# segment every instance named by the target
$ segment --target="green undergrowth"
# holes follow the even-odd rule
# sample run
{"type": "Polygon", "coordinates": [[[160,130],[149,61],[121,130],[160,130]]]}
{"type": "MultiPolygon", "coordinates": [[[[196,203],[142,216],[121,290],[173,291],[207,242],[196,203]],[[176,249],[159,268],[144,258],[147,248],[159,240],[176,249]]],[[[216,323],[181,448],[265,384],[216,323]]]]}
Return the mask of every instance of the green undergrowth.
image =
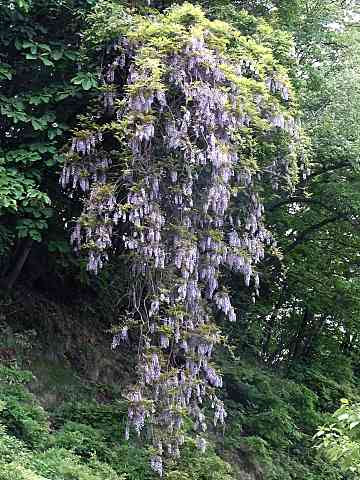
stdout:
{"type": "MultiPolygon", "coordinates": [[[[126,442],[124,434],[127,411],[122,395],[122,378],[115,384],[93,382],[66,359],[50,360],[42,354],[41,346],[29,341],[29,332],[17,337],[5,334],[0,345],[0,355],[8,358],[0,360],[0,480],[153,480],[157,478],[149,468],[149,454],[143,443],[134,435],[126,442]],[[9,337],[16,340],[11,345],[9,337]]],[[[222,368],[225,384],[222,393],[229,414],[224,430],[210,427],[208,431],[208,448],[204,454],[200,453],[190,435],[186,439],[181,458],[177,463],[167,463],[165,479],[170,480],[345,480],[349,480],[334,466],[322,459],[314,448],[313,436],[319,426],[329,421],[329,412],[333,411],[343,396],[358,402],[356,393],[359,389],[351,369],[347,368],[340,357],[331,365],[294,365],[286,371],[274,371],[259,364],[252,358],[235,361],[221,356],[218,361],[222,368]],[[338,377],[339,364],[343,373],[342,379],[338,377]]]]}
{"type": "MultiPolygon", "coordinates": [[[[209,447],[203,455],[196,448],[195,443],[189,436],[186,440],[181,459],[177,464],[168,464],[166,476],[167,480],[336,480],[345,479],[336,468],[325,463],[317,454],[313,447],[312,437],[318,425],[327,420],[327,414],[321,413],[321,395],[325,388],[320,389],[320,394],[299,383],[285,378],[266,369],[243,362],[228,366],[224,361],[223,369],[227,387],[224,392],[229,414],[226,429],[222,432],[209,431],[209,447]]],[[[103,403],[88,398],[92,387],[95,399],[97,387],[89,385],[87,389],[80,390],[77,399],[71,397],[59,404],[44,406],[44,401],[28,391],[34,381],[33,372],[18,369],[15,365],[0,365],[0,480],[150,480],[156,478],[149,467],[147,450],[136,437],[124,440],[126,406],[120,398],[103,403]]],[[[52,375],[56,371],[54,365],[50,365],[48,375],[52,375]]],[[[43,368],[45,385],[50,385],[43,368]]]]}
{"type": "Polygon", "coordinates": [[[331,465],[322,458],[314,447],[313,436],[318,426],[331,420],[329,412],[345,394],[352,398],[356,398],[358,389],[355,382],[344,375],[342,384],[335,382],[329,368],[326,378],[319,368],[294,365],[290,371],[283,372],[279,370],[273,371],[258,364],[254,359],[246,361],[230,362],[223,361],[223,366],[226,402],[229,415],[225,432],[222,441],[223,457],[239,465],[241,470],[252,472],[254,479],[275,480],[335,480],[353,478],[344,476],[336,466],[331,465]],[[297,366],[301,374],[297,374],[297,366]]]}
{"type": "MultiPolygon", "coordinates": [[[[140,444],[138,439],[132,437],[129,442],[124,439],[124,423],[126,415],[126,409],[122,401],[114,401],[104,404],[94,401],[89,401],[87,395],[82,399],[80,394],[77,400],[68,400],[50,410],[45,409],[34,394],[30,393],[27,387],[34,379],[31,372],[19,370],[14,366],[1,365],[0,373],[0,480],[148,480],[156,478],[150,469],[147,450],[140,444]]],[[[187,437],[181,461],[177,465],[169,464],[166,475],[169,480],[233,480],[232,468],[216,454],[212,444],[206,454],[199,454],[192,439],[187,437]]]]}

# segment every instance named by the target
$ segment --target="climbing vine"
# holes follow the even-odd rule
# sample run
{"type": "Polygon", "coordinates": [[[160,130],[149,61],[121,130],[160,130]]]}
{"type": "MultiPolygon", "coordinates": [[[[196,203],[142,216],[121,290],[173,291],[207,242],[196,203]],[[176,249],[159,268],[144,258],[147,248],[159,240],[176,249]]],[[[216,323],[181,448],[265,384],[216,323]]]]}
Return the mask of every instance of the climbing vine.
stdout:
{"type": "Polygon", "coordinates": [[[258,295],[259,275],[256,266],[273,240],[263,221],[262,188],[290,185],[296,177],[301,132],[295,117],[296,111],[293,94],[284,69],[274,61],[270,51],[225,23],[208,20],[202,10],[187,3],[156,14],[138,16],[105,0],[98,3],[91,17],[87,38],[88,49],[97,52],[102,45],[106,46],[101,74],[100,112],[84,121],[85,128],[76,131],[61,176],[62,187],[77,189],[87,195],[83,212],[72,232],[72,241],[76,249],[85,249],[88,254],[88,269],[97,273],[107,259],[115,237],[121,235],[131,266],[131,287],[129,293],[129,311],[113,341],[114,349],[122,341],[127,341],[130,327],[138,333],[138,360],[137,381],[128,394],[129,405],[127,435],[131,425],[139,435],[146,424],[153,446],[151,467],[162,476],[164,455],[178,457],[183,440],[184,418],[191,416],[197,433],[198,448],[204,451],[206,444],[204,436],[207,426],[204,412],[207,405],[214,410],[214,424],[223,424],[227,413],[215,390],[222,385],[222,378],[212,361],[213,348],[223,340],[215,319],[221,315],[235,322],[236,314],[223,279],[225,270],[240,272],[246,284],[258,295]],[[260,156],[257,146],[270,144],[272,148],[260,156]]]}

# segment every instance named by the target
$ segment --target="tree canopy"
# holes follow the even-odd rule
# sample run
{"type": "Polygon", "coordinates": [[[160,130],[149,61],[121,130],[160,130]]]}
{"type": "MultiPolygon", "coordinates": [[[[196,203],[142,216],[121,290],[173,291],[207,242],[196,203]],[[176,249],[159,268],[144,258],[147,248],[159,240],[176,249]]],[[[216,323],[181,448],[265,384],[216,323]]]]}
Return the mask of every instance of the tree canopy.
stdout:
{"type": "MultiPolygon", "coordinates": [[[[116,370],[116,358],[123,358],[130,371],[118,376],[125,406],[121,416],[126,441],[146,443],[152,471],[176,480],[191,444],[213,459],[225,479],[231,470],[221,461],[232,463],[225,439],[247,440],[250,451],[257,451],[267,473],[254,478],[302,478],[270,467],[270,450],[277,447],[265,414],[255,413],[266,396],[273,401],[272,422],[280,421],[279,448],[298,458],[301,449],[311,449],[313,435],[320,424],[320,457],[309,460],[314,480],[323,479],[320,462],[334,461],[333,480],[343,478],[342,469],[356,476],[353,451],[342,461],[342,448],[357,447],[357,439],[345,431],[348,427],[327,423],[326,412],[332,412],[342,397],[358,403],[360,282],[359,277],[360,40],[358,2],[318,0],[274,1],[220,0],[195,2],[103,0],[19,0],[0,4],[0,283],[5,331],[19,336],[29,329],[44,343],[50,332],[73,330],[79,338],[65,341],[72,367],[101,377],[103,345],[113,356],[105,368],[116,370]],[[47,313],[37,324],[36,313],[10,319],[12,306],[23,305],[26,294],[50,308],[75,308],[73,328],[47,313]],[[291,405],[301,396],[308,416],[301,426],[289,427],[298,408],[291,405]],[[219,430],[212,427],[226,424],[222,450],[218,446],[219,430]],[[271,375],[281,375],[285,386],[280,388],[271,375]],[[296,392],[294,399],[286,397],[282,388],[296,392]],[[90,319],[85,334],[82,319],[90,319]]],[[[352,419],[350,407],[344,404],[336,420],[352,419]]],[[[216,478],[184,471],[184,478],[216,478]]],[[[18,468],[34,469],[35,460],[18,468]]],[[[6,345],[5,365],[10,354],[6,345]]]]}

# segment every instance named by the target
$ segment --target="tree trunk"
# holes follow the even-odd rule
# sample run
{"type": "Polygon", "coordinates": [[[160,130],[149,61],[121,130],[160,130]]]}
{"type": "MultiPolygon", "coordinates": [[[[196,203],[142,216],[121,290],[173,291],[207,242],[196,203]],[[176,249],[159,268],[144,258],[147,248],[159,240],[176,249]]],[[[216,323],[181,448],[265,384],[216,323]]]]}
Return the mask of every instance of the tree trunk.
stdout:
{"type": "Polygon", "coordinates": [[[12,289],[20,274],[32,248],[33,240],[28,237],[25,241],[23,246],[18,257],[15,261],[14,265],[10,272],[0,281],[0,286],[5,289],[9,290],[12,289]]]}

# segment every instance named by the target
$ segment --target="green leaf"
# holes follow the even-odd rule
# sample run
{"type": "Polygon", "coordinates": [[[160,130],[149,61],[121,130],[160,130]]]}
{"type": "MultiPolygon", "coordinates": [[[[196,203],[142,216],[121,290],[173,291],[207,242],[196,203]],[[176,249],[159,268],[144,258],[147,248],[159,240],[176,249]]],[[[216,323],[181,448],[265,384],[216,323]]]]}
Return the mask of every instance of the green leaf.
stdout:
{"type": "Polygon", "coordinates": [[[84,90],[89,90],[92,86],[92,82],[88,79],[84,79],[81,83],[82,86],[84,90]]]}
{"type": "Polygon", "coordinates": [[[76,85],[81,85],[84,90],[89,90],[92,88],[97,86],[97,81],[94,75],[90,73],[86,73],[80,72],[71,80],[72,83],[76,85]]]}
{"type": "Polygon", "coordinates": [[[42,121],[41,123],[41,120],[34,118],[32,118],[31,121],[32,126],[34,129],[35,130],[42,130],[44,129],[44,125],[42,121]]]}
{"type": "Polygon", "coordinates": [[[70,60],[74,61],[78,59],[79,57],[79,53],[75,51],[67,50],[64,51],[64,56],[70,60]]]}
{"type": "Polygon", "coordinates": [[[54,64],[48,57],[42,56],[40,58],[44,65],[49,66],[54,66],[54,64]]]}
{"type": "Polygon", "coordinates": [[[49,45],[45,44],[38,44],[38,48],[39,47],[43,50],[48,51],[46,52],[51,52],[51,49],[49,45]]]}
{"type": "Polygon", "coordinates": [[[15,40],[15,47],[17,50],[21,50],[23,47],[23,45],[21,41],[17,38],[15,40]]]}
{"type": "Polygon", "coordinates": [[[9,65],[5,64],[0,64],[0,79],[3,78],[7,78],[5,79],[11,80],[13,75],[13,71],[11,67],[9,65]]]}
{"type": "Polygon", "coordinates": [[[24,48],[29,48],[34,46],[34,42],[28,41],[24,41],[21,46],[24,48]]]}
{"type": "Polygon", "coordinates": [[[47,130],[47,134],[49,139],[51,140],[55,138],[58,134],[58,129],[51,128],[47,130]]]}
{"type": "Polygon", "coordinates": [[[51,54],[52,58],[56,61],[57,61],[62,58],[64,53],[63,50],[57,49],[56,49],[51,52],[51,54]]]}
{"type": "Polygon", "coordinates": [[[38,59],[38,56],[32,53],[26,53],[25,58],[28,59],[32,60],[37,59],[38,59]]]}
{"type": "Polygon", "coordinates": [[[360,424],[360,420],[355,421],[351,422],[349,426],[350,430],[351,430],[356,427],[356,426],[360,424]]]}

